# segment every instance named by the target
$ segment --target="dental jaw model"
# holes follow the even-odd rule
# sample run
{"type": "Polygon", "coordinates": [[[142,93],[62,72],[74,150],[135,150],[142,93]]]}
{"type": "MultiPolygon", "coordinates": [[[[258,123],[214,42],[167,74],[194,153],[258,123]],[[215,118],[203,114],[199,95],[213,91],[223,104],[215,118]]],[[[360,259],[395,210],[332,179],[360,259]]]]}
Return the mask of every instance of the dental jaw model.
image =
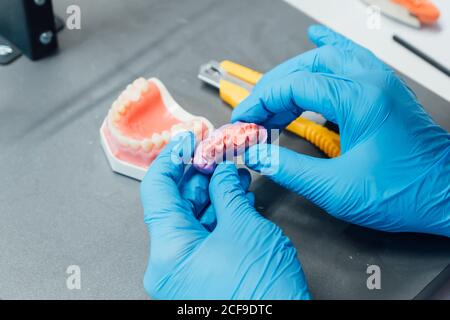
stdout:
{"type": "Polygon", "coordinates": [[[103,148],[113,171],[136,179],[142,180],[149,166],[172,137],[183,131],[192,131],[196,137],[196,141],[203,141],[213,129],[212,125],[206,118],[193,116],[176,103],[165,87],[159,80],[154,78],[147,80],[140,77],[126,88],[112,105],[100,130],[101,140],[103,148]]]}
{"type": "Polygon", "coordinates": [[[199,171],[208,174],[212,173],[218,163],[227,160],[231,160],[235,157],[244,153],[245,149],[251,146],[261,143],[266,143],[268,134],[265,128],[256,124],[237,122],[237,123],[225,125],[214,131],[205,139],[200,142],[196,149],[193,161],[193,166],[199,171]]]}

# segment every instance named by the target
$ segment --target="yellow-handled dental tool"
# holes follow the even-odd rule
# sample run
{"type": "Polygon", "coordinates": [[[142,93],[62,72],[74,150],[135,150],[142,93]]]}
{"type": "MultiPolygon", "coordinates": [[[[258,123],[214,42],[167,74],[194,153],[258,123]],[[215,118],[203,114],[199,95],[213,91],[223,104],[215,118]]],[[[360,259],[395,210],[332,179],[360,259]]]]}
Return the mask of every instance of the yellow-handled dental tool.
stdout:
{"type": "MultiPolygon", "coordinates": [[[[199,79],[219,89],[221,99],[234,108],[249,95],[255,85],[261,78],[263,74],[246,67],[230,61],[226,60],[220,62],[212,61],[200,67],[199,75],[199,79]]],[[[287,128],[287,130],[303,138],[316,146],[329,157],[333,158],[340,155],[340,138],[338,134],[321,125],[325,122],[320,115],[310,112],[306,112],[292,122],[287,128]]]]}

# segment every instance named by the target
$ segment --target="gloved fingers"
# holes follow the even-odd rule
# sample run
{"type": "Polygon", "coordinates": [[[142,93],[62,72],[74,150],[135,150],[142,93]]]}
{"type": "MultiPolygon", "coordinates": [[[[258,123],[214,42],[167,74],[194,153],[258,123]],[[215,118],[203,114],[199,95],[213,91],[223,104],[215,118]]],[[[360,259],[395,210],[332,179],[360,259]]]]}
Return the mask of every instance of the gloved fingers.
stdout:
{"type": "MultiPolygon", "coordinates": [[[[204,228],[210,232],[212,232],[215,228],[217,224],[217,218],[214,207],[211,203],[204,211],[200,219],[200,222],[204,228]]],[[[247,192],[246,196],[252,206],[254,206],[254,203],[255,199],[253,193],[247,192]]]]}
{"type": "Polygon", "coordinates": [[[248,191],[249,188],[252,180],[250,172],[245,168],[239,168],[238,171],[239,180],[242,188],[246,191],[248,191]]]}
{"type": "Polygon", "coordinates": [[[279,86],[280,86],[279,82],[275,82],[270,85],[265,86],[264,90],[260,90],[251,94],[244,100],[233,110],[231,118],[232,123],[239,121],[259,124],[268,129],[283,129],[285,125],[291,122],[299,116],[304,110],[294,104],[289,104],[289,107],[278,103],[283,102],[288,105],[290,97],[282,97],[279,86]],[[272,101],[265,101],[265,99],[269,99],[272,101]],[[281,125],[279,128],[276,124],[281,125]]]}
{"type": "Polygon", "coordinates": [[[210,232],[213,231],[217,223],[217,219],[213,204],[209,204],[209,205],[203,212],[200,218],[200,223],[202,224],[204,228],[210,232]]]}
{"type": "Polygon", "coordinates": [[[173,231],[191,229],[197,231],[205,231],[200,224],[195,218],[186,200],[182,199],[179,189],[178,184],[183,175],[185,165],[192,157],[195,146],[195,139],[193,133],[187,132],[175,137],[161,152],[151,165],[141,185],[141,199],[144,210],[144,222],[149,225],[150,231],[158,234],[157,238],[170,234],[169,230],[173,231]]]}
{"type": "Polygon", "coordinates": [[[353,61],[353,68],[358,69],[353,71],[375,70],[386,71],[391,69],[388,66],[380,60],[370,51],[331,29],[321,25],[313,25],[308,28],[308,35],[311,41],[318,47],[328,46],[332,46],[343,51],[345,56],[350,56],[353,61]]]}
{"type": "Polygon", "coordinates": [[[248,219],[258,215],[248,198],[246,193],[239,180],[238,171],[234,163],[224,162],[218,165],[211,179],[209,191],[212,204],[213,204],[217,218],[217,223],[234,222],[237,220],[248,219]]]}
{"type": "MultiPolygon", "coordinates": [[[[189,203],[196,218],[200,218],[206,207],[210,204],[209,193],[209,184],[210,176],[202,173],[195,169],[194,167],[190,166],[185,173],[179,184],[179,186],[181,197],[189,203]]],[[[251,175],[248,170],[244,168],[240,168],[238,171],[241,184],[244,190],[248,190],[251,182],[251,175]]]]}
{"type": "Polygon", "coordinates": [[[321,205],[320,197],[326,196],[326,192],[332,189],[334,183],[332,179],[333,175],[329,171],[332,159],[321,159],[299,154],[293,151],[278,146],[267,144],[258,144],[247,149],[244,155],[244,161],[249,168],[258,172],[266,176],[278,184],[321,205]]]}
{"type": "Polygon", "coordinates": [[[300,71],[308,71],[314,73],[318,72],[322,73],[341,74],[344,70],[345,62],[348,58],[344,53],[344,52],[332,46],[324,46],[303,53],[284,62],[265,74],[259,82],[258,82],[253,89],[253,93],[263,89],[267,85],[284,78],[288,75],[300,71]]]}
{"type": "Polygon", "coordinates": [[[248,199],[249,203],[253,208],[255,204],[255,197],[254,193],[250,192],[247,192],[246,197],[248,199]]]}
{"type": "Polygon", "coordinates": [[[191,166],[186,172],[183,178],[179,184],[180,193],[182,198],[186,200],[189,203],[196,218],[199,218],[200,215],[210,202],[209,195],[209,183],[210,177],[207,175],[200,172],[191,166]]]}
{"type": "Polygon", "coordinates": [[[321,47],[326,45],[330,45],[339,48],[343,50],[350,50],[359,46],[349,39],[329,28],[323,25],[311,25],[308,29],[308,36],[313,43],[318,47],[321,47]]]}
{"type": "Polygon", "coordinates": [[[292,121],[297,117],[305,110],[313,111],[321,114],[327,119],[340,125],[344,125],[338,121],[343,121],[352,111],[347,109],[352,105],[355,105],[355,101],[359,96],[359,86],[355,84],[352,80],[333,75],[307,72],[295,72],[278,81],[266,86],[259,92],[252,94],[246,99],[233,111],[231,121],[234,122],[238,121],[258,123],[268,128],[274,128],[275,126],[272,120],[276,115],[291,112],[292,117],[285,121],[292,121]]]}
{"type": "MultiPolygon", "coordinates": [[[[200,222],[207,230],[212,231],[215,227],[217,222],[216,215],[214,209],[214,207],[211,203],[202,213],[200,217],[200,222]]],[[[247,169],[243,168],[239,168],[238,173],[241,186],[246,192],[249,188],[251,183],[251,174],[247,169]]],[[[252,193],[247,193],[247,197],[253,207],[254,204],[254,197],[252,193]]],[[[209,191],[208,194],[208,200],[209,198],[209,191]]]]}
{"type": "Polygon", "coordinates": [[[149,183],[151,177],[152,178],[156,179],[157,183],[163,182],[165,186],[169,186],[172,188],[176,188],[176,186],[183,176],[185,166],[192,157],[195,149],[195,136],[190,132],[183,132],[174,137],[162,150],[149,168],[143,181],[143,185],[151,189],[155,189],[155,183],[149,183]]]}
{"type": "MultiPolygon", "coordinates": [[[[204,228],[210,232],[212,232],[215,228],[217,224],[217,219],[214,207],[211,203],[205,210],[203,214],[200,219],[200,223],[202,224],[204,228]]],[[[251,206],[254,206],[255,201],[255,197],[253,193],[249,192],[246,193],[246,198],[247,198],[251,206]]]]}
{"type": "Polygon", "coordinates": [[[292,121],[292,119],[296,119],[299,116],[297,110],[288,110],[290,111],[281,112],[273,115],[270,119],[270,123],[266,123],[264,127],[268,130],[275,129],[282,129],[289,125],[292,121]]]}

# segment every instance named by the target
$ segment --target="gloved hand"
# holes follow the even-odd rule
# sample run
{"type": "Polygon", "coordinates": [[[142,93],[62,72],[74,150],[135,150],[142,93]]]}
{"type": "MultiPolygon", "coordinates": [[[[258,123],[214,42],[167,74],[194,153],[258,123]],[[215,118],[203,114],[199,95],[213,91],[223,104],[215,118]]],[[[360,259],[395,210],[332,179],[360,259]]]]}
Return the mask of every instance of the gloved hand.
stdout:
{"type": "Polygon", "coordinates": [[[238,171],[233,164],[220,164],[209,182],[209,177],[190,169],[184,175],[185,165],[193,155],[195,141],[192,134],[186,132],[167,145],[151,166],[141,185],[141,195],[145,219],[151,238],[149,263],[144,279],[144,286],[149,295],[159,299],[310,299],[302,269],[296,255],[296,250],[276,225],[259,215],[251,203],[253,198],[245,191],[250,183],[250,176],[247,170],[238,171]],[[217,226],[213,223],[217,216],[217,226]]]}
{"type": "Polygon", "coordinates": [[[340,125],[341,156],[331,159],[320,159],[299,154],[276,146],[262,145],[250,148],[246,154],[247,165],[257,171],[265,170],[272,173],[269,177],[285,187],[307,198],[334,216],[349,222],[379,230],[402,232],[422,232],[450,236],[450,135],[433,121],[422,108],[415,95],[393,71],[370,52],[324,26],[312,26],[309,30],[309,37],[319,48],[300,55],[282,64],[265,75],[248,98],[235,109],[232,115],[232,121],[254,122],[270,128],[283,128],[307,109],[323,114],[328,120],[340,125]]]}

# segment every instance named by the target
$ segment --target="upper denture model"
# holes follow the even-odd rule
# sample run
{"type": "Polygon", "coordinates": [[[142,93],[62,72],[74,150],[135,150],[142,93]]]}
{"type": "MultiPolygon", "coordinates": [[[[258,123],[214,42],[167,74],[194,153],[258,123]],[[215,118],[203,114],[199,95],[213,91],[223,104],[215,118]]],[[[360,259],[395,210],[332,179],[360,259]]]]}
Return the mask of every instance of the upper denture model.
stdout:
{"type": "Polygon", "coordinates": [[[242,154],[245,150],[247,148],[259,143],[265,143],[267,140],[267,130],[261,126],[253,123],[249,123],[235,122],[237,123],[225,125],[214,131],[205,139],[199,143],[196,149],[193,161],[193,166],[199,171],[208,174],[213,172],[217,164],[225,160],[231,160],[235,157],[242,154]]]}
{"type": "Polygon", "coordinates": [[[191,131],[195,134],[197,142],[203,140],[213,129],[212,124],[205,118],[192,115],[177,104],[163,84],[159,80],[154,78],[147,80],[140,77],[126,88],[112,105],[100,131],[103,147],[113,170],[119,173],[141,180],[152,162],[171,138],[182,131],[191,131]]]}

